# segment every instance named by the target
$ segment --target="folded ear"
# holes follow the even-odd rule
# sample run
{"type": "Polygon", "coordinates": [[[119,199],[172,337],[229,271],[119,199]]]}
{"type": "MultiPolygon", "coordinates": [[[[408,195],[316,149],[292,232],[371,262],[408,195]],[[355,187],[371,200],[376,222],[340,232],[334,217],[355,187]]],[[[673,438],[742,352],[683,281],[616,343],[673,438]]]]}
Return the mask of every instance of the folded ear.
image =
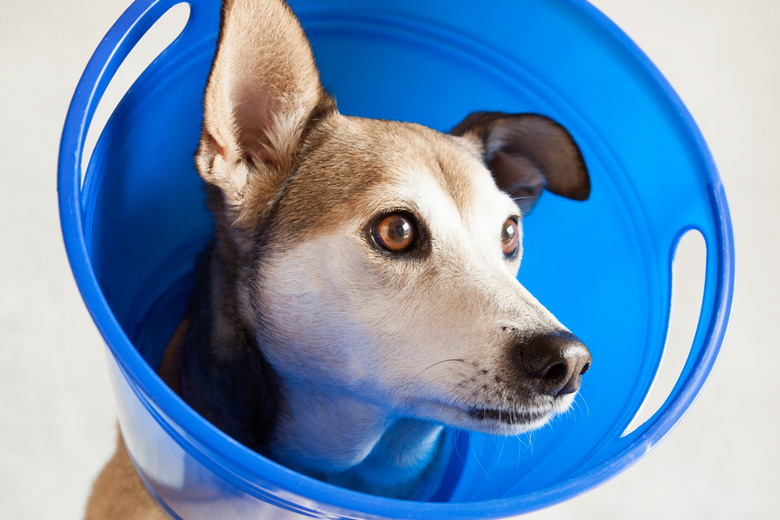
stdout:
{"type": "Polygon", "coordinates": [[[204,116],[201,139],[196,161],[200,175],[206,182],[219,190],[233,225],[243,223],[250,213],[257,215],[286,177],[293,165],[306,129],[313,119],[335,109],[334,102],[323,90],[309,43],[297,19],[289,7],[282,0],[226,0],[223,4],[218,44],[204,98],[204,116]]]}
{"type": "Polygon", "coordinates": [[[576,200],[586,200],[590,193],[590,178],[579,148],[567,130],[551,119],[537,114],[508,114],[496,112],[477,112],[468,116],[450,132],[454,135],[466,137],[476,142],[482,149],[484,162],[493,175],[498,187],[512,196],[524,214],[528,213],[535,204],[544,188],[557,195],[576,200]]]}

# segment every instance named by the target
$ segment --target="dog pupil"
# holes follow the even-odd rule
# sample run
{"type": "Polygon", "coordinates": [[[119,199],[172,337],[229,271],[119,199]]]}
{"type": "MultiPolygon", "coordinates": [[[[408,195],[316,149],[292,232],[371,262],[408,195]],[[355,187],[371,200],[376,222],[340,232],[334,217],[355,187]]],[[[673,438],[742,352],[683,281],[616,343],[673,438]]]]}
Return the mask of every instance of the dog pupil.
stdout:
{"type": "Polygon", "coordinates": [[[400,216],[396,216],[391,219],[390,227],[391,231],[390,240],[399,244],[406,242],[411,234],[411,226],[408,220],[400,216]]]}
{"type": "Polygon", "coordinates": [[[408,235],[410,230],[408,222],[404,221],[396,223],[394,231],[396,236],[394,238],[399,241],[403,241],[408,235]]]}
{"type": "Polygon", "coordinates": [[[511,224],[508,224],[505,229],[504,232],[504,241],[508,243],[512,242],[514,238],[514,229],[511,224]]]}

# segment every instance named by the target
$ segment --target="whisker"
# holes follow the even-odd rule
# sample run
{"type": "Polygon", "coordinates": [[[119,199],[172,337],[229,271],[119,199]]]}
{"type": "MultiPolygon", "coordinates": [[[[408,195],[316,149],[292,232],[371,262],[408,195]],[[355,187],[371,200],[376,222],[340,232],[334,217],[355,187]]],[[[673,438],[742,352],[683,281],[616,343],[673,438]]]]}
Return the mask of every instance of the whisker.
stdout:
{"type": "Polygon", "coordinates": [[[583,409],[581,403],[576,400],[575,400],[570,408],[569,407],[566,411],[567,416],[572,414],[577,415],[583,413],[583,409]],[[577,412],[578,413],[574,414],[574,413],[575,407],[577,412]]]}
{"type": "Polygon", "coordinates": [[[477,464],[482,471],[484,473],[485,477],[492,479],[492,477],[485,468],[481,462],[479,454],[475,451],[475,456],[474,458],[477,464]]]}
{"type": "Polygon", "coordinates": [[[530,459],[532,464],[533,464],[535,452],[534,451],[534,440],[535,432],[531,431],[526,433],[527,439],[527,443],[523,443],[525,447],[530,453],[530,459]]]}
{"type": "Polygon", "coordinates": [[[499,439],[497,436],[493,438],[497,439],[496,440],[496,446],[498,449],[498,454],[497,459],[499,459],[502,457],[506,443],[506,439],[503,437],[500,438],[501,442],[500,446],[498,446],[499,439]]]}
{"type": "Polygon", "coordinates": [[[581,399],[581,406],[582,404],[585,408],[585,413],[584,415],[589,417],[590,413],[588,404],[584,397],[580,395],[581,399]]]}
{"type": "Polygon", "coordinates": [[[439,361],[430,365],[415,375],[415,378],[418,377],[428,370],[438,365],[449,362],[458,362],[465,363],[464,359],[453,358],[451,359],[447,359],[439,361]]]}

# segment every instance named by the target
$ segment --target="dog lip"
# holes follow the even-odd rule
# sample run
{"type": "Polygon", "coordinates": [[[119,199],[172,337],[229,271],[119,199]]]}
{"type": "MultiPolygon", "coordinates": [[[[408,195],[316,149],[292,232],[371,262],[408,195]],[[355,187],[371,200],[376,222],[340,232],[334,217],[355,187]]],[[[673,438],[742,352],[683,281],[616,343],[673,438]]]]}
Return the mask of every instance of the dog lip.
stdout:
{"type": "Polygon", "coordinates": [[[534,423],[549,418],[549,412],[541,411],[506,410],[486,408],[471,408],[466,411],[470,418],[479,421],[493,421],[511,425],[534,423]]]}
{"type": "Polygon", "coordinates": [[[407,414],[453,426],[493,434],[497,433],[503,435],[520,433],[541,426],[562,410],[558,410],[554,403],[539,403],[531,408],[515,407],[510,404],[506,407],[499,408],[473,403],[468,404],[436,399],[431,399],[423,402],[412,400],[417,404],[406,410],[407,414]]]}

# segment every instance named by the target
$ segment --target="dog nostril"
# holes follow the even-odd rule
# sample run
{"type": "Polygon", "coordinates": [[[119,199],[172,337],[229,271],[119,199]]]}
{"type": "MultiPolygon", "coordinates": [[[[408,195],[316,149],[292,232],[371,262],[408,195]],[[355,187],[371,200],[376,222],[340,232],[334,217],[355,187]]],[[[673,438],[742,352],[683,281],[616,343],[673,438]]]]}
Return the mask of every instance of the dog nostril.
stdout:
{"type": "Polygon", "coordinates": [[[555,381],[559,380],[567,375],[568,369],[566,363],[556,363],[549,368],[542,376],[542,378],[551,381],[555,381]]]}
{"type": "Polygon", "coordinates": [[[590,366],[590,362],[586,363],[585,364],[580,372],[580,375],[583,375],[589,370],[590,366]]]}

